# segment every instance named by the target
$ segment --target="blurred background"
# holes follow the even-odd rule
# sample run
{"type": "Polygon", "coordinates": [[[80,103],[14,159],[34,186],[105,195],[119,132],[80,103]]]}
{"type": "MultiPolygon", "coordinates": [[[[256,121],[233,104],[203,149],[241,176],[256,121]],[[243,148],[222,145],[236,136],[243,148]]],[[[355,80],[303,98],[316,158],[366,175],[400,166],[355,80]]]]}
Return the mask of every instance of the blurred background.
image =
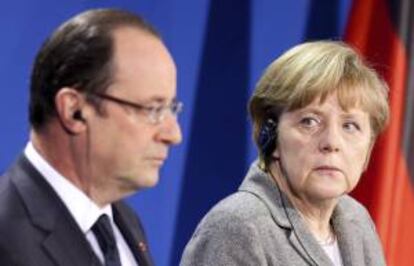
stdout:
{"type": "Polygon", "coordinates": [[[414,230],[410,225],[414,220],[413,178],[414,166],[414,137],[413,42],[413,4],[408,0],[393,1],[387,0],[294,0],[288,1],[266,0],[61,0],[15,0],[1,2],[0,31],[2,35],[0,46],[0,76],[1,86],[0,117],[2,122],[0,144],[0,173],[4,172],[20,153],[28,140],[29,126],[27,116],[29,78],[34,57],[44,39],[61,23],[77,13],[90,8],[105,7],[123,8],[140,14],[159,30],[178,67],[178,98],[184,102],[184,111],[180,117],[184,140],[182,144],[172,149],[169,159],[162,169],[160,182],[155,188],[141,191],[127,200],[139,214],[145,226],[156,265],[177,265],[184,247],[201,218],[216,202],[237,189],[249,165],[256,158],[246,106],[254,86],[266,66],[288,48],[304,41],[322,39],[346,40],[360,50],[390,83],[391,89],[390,103],[393,113],[390,129],[382,136],[374,151],[373,161],[366,175],[354,195],[368,208],[375,221],[386,251],[389,265],[413,265],[414,230]]]}

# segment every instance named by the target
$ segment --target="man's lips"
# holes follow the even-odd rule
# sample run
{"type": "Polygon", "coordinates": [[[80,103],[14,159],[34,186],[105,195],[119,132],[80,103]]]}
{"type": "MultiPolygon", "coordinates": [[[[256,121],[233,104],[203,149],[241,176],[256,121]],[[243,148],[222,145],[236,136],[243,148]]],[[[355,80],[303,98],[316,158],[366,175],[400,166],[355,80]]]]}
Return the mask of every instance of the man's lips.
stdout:
{"type": "Polygon", "coordinates": [[[147,158],[151,161],[153,161],[157,162],[162,163],[166,160],[167,156],[162,155],[158,155],[156,156],[152,156],[147,158]]]}
{"type": "Polygon", "coordinates": [[[150,160],[163,161],[167,160],[166,159],[166,157],[164,156],[156,156],[152,157],[149,157],[150,160]]]}

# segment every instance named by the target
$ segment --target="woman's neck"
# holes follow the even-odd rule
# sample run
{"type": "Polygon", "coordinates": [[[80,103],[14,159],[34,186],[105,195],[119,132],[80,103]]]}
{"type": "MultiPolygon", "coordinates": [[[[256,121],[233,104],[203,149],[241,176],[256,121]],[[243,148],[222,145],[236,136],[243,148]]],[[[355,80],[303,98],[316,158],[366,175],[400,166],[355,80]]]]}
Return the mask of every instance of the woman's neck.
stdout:
{"type": "Polygon", "coordinates": [[[294,192],[288,182],[287,177],[283,176],[282,172],[277,164],[271,164],[269,170],[271,175],[278,185],[283,193],[285,194],[295,208],[300,214],[308,228],[319,242],[328,242],[325,240],[334,238],[333,230],[330,223],[333,212],[337,203],[337,199],[316,200],[294,192]]]}

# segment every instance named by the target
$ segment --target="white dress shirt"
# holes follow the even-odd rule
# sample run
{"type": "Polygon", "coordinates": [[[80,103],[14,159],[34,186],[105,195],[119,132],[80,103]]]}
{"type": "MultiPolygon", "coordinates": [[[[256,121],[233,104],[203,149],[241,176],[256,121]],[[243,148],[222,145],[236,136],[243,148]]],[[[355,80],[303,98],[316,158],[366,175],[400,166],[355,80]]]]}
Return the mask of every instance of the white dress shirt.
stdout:
{"type": "Polygon", "coordinates": [[[114,222],[111,204],[101,208],[98,206],[82,191],[74,185],[67,179],[58,172],[36,151],[31,142],[28,142],[24,151],[25,155],[35,168],[37,169],[58,195],[65,205],[91,245],[93,250],[101,261],[104,264],[104,257],[96,238],[91,229],[94,224],[101,215],[105,214],[109,216],[113,228],[122,265],[125,266],[136,266],[138,265],[130,249],[116,224],[114,222]]]}

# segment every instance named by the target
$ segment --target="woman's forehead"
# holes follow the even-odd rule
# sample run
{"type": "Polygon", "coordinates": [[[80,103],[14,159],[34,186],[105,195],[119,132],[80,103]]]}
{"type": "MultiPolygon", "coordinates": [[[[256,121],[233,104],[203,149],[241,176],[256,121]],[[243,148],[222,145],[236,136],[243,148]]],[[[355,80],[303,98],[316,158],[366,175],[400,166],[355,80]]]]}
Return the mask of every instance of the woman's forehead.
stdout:
{"type": "Polygon", "coordinates": [[[344,117],[355,116],[364,116],[368,114],[366,110],[363,109],[361,105],[357,104],[349,105],[345,107],[341,105],[338,95],[331,95],[322,100],[319,98],[316,99],[309,104],[301,108],[298,108],[294,110],[287,111],[286,113],[297,114],[311,113],[318,114],[334,114],[339,115],[344,117]]]}
{"type": "Polygon", "coordinates": [[[297,95],[290,105],[287,109],[291,111],[304,108],[310,106],[323,105],[328,99],[330,100],[335,99],[335,102],[345,111],[352,109],[361,109],[365,111],[369,111],[371,104],[369,100],[369,96],[367,92],[363,87],[359,86],[343,86],[333,89],[312,90],[306,93],[306,92],[301,95],[297,95]]]}

